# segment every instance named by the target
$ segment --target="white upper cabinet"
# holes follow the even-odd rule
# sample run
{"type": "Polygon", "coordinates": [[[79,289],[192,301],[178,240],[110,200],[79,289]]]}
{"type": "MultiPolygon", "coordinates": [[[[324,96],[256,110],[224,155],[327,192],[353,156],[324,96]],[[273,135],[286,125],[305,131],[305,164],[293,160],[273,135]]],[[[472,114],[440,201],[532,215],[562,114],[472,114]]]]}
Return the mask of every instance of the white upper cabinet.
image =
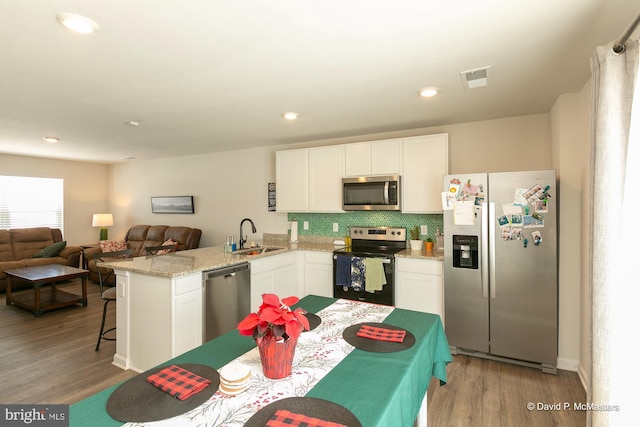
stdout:
{"type": "Polygon", "coordinates": [[[443,134],[430,135],[403,139],[403,153],[402,190],[402,211],[408,213],[442,213],[441,197],[443,177],[448,173],[448,134],[443,134]]]}
{"type": "Polygon", "coordinates": [[[309,210],[308,149],[295,149],[297,150],[276,151],[276,211],[283,212],[304,212],[309,210]]]}
{"type": "Polygon", "coordinates": [[[401,174],[402,170],[402,139],[393,139],[395,140],[375,141],[371,143],[371,175],[394,175],[401,174]]]}
{"type": "Polygon", "coordinates": [[[342,178],[344,175],[344,145],[337,145],[314,148],[310,148],[308,152],[309,172],[309,211],[314,212],[343,212],[342,207],[342,178]]]}
{"type": "Polygon", "coordinates": [[[393,175],[401,173],[402,163],[402,139],[393,139],[391,140],[376,141],[348,144],[345,145],[345,176],[350,177],[378,175],[393,175]]]}
{"type": "Polygon", "coordinates": [[[431,135],[407,138],[279,151],[276,152],[276,210],[280,212],[342,212],[342,177],[389,175],[401,175],[402,211],[408,213],[442,213],[441,202],[442,177],[448,173],[448,134],[431,135]]]}

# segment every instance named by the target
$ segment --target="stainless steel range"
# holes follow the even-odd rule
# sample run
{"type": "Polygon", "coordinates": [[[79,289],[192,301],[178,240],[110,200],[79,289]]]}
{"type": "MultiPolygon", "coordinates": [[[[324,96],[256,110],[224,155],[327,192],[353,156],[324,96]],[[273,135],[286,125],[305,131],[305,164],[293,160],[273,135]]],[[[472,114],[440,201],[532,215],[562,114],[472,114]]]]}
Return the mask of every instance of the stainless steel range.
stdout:
{"type": "Polygon", "coordinates": [[[387,305],[394,305],[394,276],[395,254],[406,248],[406,229],[389,227],[350,227],[351,246],[340,249],[334,251],[333,261],[334,283],[334,297],[363,301],[387,305]]]}

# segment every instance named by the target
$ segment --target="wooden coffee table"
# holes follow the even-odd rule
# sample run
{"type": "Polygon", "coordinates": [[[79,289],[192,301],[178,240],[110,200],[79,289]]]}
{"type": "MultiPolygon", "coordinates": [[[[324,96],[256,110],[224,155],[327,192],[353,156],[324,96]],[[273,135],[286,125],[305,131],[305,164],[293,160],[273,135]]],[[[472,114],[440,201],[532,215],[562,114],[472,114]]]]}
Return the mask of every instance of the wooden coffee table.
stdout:
{"type": "Polygon", "coordinates": [[[5,272],[7,281],[6,286],[6,305],[12,304],[32,310],[36,317],[40,316],[44,311],[74,305],[80,303],[87,307],[87,284],[88,270],[56,264],[51,265],[36,266],[7,270],[5,272]],[[81,278],[82,295],[80,296],[56,288],[56,282],[64,280],[76,279],[81,278]],[[16,278],[29,282],[33,287],[33,293],[29,290],[11,294],[11,281],[16,278]],[[41,288],[46,283],[50,283],[49,287],[41,288]]]}

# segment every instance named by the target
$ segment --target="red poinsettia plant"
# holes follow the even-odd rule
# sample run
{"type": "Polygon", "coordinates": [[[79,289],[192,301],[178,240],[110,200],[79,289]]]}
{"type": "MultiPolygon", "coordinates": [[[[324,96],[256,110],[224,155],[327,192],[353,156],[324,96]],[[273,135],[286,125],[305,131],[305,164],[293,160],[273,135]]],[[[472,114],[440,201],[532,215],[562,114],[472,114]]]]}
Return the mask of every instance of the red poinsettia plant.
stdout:
{"type": "Polygon", "coordinates": [[[280,300],[278,296],[274,294],[262,294],[263,302],[257,313],[250,313],[246,318],[239,322],[237,328],[239,331],[240,335],[251,336],[255,339],[270,335],[278,339],[282,338],[285,339],[292,338],[297,339],[303,330],[310,330],[309,321],[305,315],[305,311],[300,308],[293,310],[289,307],[298,302],[298,298],[294,296],[287,297],[280,300]]]}

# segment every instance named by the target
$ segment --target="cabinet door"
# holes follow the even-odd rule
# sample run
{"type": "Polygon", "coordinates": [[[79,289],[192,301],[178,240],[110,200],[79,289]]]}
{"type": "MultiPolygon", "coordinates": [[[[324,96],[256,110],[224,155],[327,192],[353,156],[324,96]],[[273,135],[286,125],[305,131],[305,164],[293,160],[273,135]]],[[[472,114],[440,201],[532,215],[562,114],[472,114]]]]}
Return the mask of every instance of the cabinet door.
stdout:
{"type": "Polygon", "coordinates": [[[443,261],[399,258],[396,261],[396,291],[395,300],[396,307],[435,314],[439,314],[444,325],[444,300],[443,277],[443,261]]]}
{"type": "Polygon", "coordinates": [[[398,272],[396,286],[396,295],[395,302],[397,307],[405,309],[430,313],[439,315],[444,324],[444,316],[443,283],[442,276],[418,273],[398,272]]]}
{"type": "Polygon", "coordinates": [[[365,142],[363,143],[354,143],[345,145],[345,176],[351,177],[366,176],[371,175],[371,142],[365,142]]]}
{"type": "Polygon", "coordinates": [[[296,276],[297,274],[296,265],[288,265],[290,266],[282,267],[274,272],[273,292],[281,298],[292,296],[303,297],[297,290],[297,283],[296,276]]]}
{"type": "Polygon", "coordinates": [[[408,213],[442,213],[441,197],[443,177],[448,173],[448,134],[438,134],[405,139],[403,143],[402,200],[402,211],[408,213]]]}
{"type": "Polygon", "coordinates": [[[333,297],[333,254],[320,252],[306,252],[304,265],[305,271],[305,277],[304,281],[305,287],[304,296],[309,294],[328,297],[333,297]]]}
{"type": "Polygon", "coordinates": [[[262,295],[265,293],[274,293],[273,287],[274,279],[272,272],[265,272],[254,274],[253,271],[251,275],[250,308],[253,313],[262,305],[262,295]]]}
{"type": "Polygon", "coordinates": [[[342,179],[344,172],[344,145],[313,148],[309,149],[308,153],[309,171],[309,211],[314,212],[343,212],[342,207],[342,179]]]}
{"type": "Polygon", "coordinates": [[[192,349],[202,344],[202,325],[203,321],[202,302],[202,289],[182,294],[175,297],[175,326],[174,347],[172,356],[176,356],[192,349]]]}
{"type": "Polygon", "coordinates": [[[395,140],[375,141],[371,143],[371,175],[393,175],[400,174],[402,170],[402,139],[393,139],[395,140]]]}
{"type": "Polygon", "coordinates": [[[289,252],[282,254],[268,257],[251,261],[251,290],[250,295],[252,312],[257,310],[262,303],[262,294],[267,293],[273,293],[277,295],[281,298],[295,295],[301,297],[301,292],[297,287],[298,283],[297,274],[298,257],[296,252],[289,252]]]}
{"type": "Polygon", "coordinates": [[[276,152],[276,210],[280,212],[303,212],[308,211],[308,197],[309,193],[308,182],[308,149],[302,149],[300,150],[288,150],[276,152]]]}

